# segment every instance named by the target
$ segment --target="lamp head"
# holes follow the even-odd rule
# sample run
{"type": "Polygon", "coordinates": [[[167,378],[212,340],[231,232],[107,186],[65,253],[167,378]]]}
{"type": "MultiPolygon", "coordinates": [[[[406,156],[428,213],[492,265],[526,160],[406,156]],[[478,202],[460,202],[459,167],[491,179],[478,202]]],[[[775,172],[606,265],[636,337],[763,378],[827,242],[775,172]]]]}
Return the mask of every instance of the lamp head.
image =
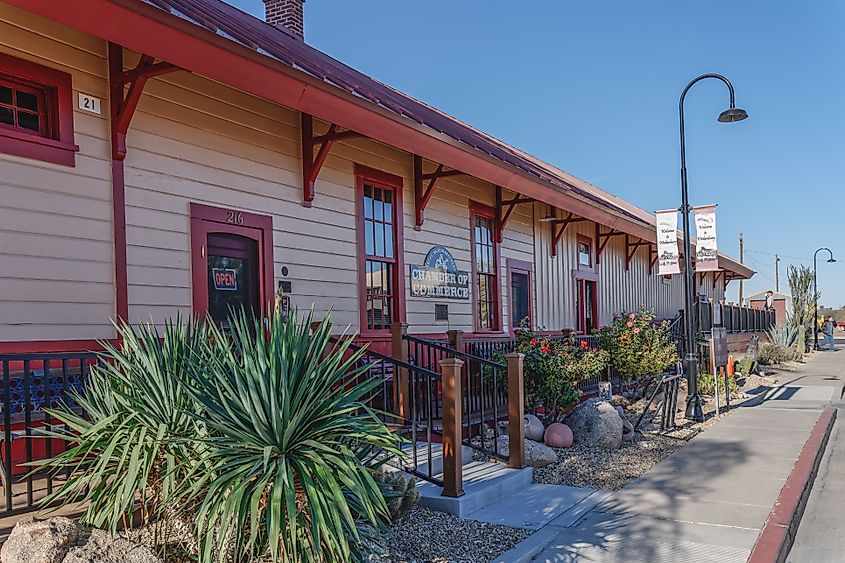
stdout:
{"type": "Polygon", "coordinates": [[[740,108],[731,107],[720,114],[717,121],[724,123],[729,123],[741,121],[747,119],[748,115],[746,111],[740,108]]]}
{"type": "Polygon", "coordinates": [[[829,263],[835,263],[836,261],[836,259],[832,257],[826,261],[829,263]]]}

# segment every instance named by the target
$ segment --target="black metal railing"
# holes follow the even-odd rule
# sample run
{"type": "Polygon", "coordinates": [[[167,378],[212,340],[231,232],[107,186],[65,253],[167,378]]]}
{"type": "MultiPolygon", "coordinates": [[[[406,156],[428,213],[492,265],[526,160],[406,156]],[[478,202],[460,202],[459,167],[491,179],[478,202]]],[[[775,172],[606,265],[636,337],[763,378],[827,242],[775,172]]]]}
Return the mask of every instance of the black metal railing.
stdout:
{"type": "Polygon", "coordinates": [[[448,358],[456,358],[463,362],[461,372],[462,408],[463,412],[461,421],[463,441],[465,445],[489,455],[506,461],[508,456],[497,451],[496,442],[500,435],[499,421],[508,419],[508,396],[505,384],[507,380],[507,365],[453,348],[443,343],[406,334],[402,338],[407,342],[409,358],[413,358],[414,363],[424,368],[439,372],[439,361],[448,358]]]}
{"type": "MultiPolygon", "coordinates": [[[[408,439],[410,443],[403,445],[403,457],[389,462],[400,469],[442,487],[444,482],[438,475],[440,471],[436,459],[442,455],[436,445],[440,440],[442,429],[439,425],[441,413],[440,374],[410,361],[405,361],[373,351],[364,346],[349,343],[349,350],[362,352],[360,360],[366,379],[376,379],[380,383],[367,399],[368,405],[377,410],[384,423],[395,427],[398,434],[408,439]],[[401,411],[405,408],[409,411],[402,416],[401,411]],[[403,372],[408,382],[403,384],[403,372]],[[405,402],[404,406],[400,408],[400,402],[405,402]],[[403,400],[404,393],[409,395],[403,400]]],[[[332,337],[331,341],[336,344],[342,340],[338,337],[332,337]]]]}
{"type": "Polygon", "coordinates": [[[43,432],[57,429],[58,423],[45,409],[58,407],[61,403],[75,408],[73,393],[80,393],[88,381],[91,366],[98,361],[96,353],[72,353],[0,354],[0,373],[2,377],[2,432],[0,436],[0,477],[2,488],[2,515],[9,515],[35,510],[38,500],[52,493],[56,482],[67,478],[67,474],[46,471],[33,474],[28,463],[52,457],[65,449],[66,443],[62,440],[43,437],[43,432]]]}

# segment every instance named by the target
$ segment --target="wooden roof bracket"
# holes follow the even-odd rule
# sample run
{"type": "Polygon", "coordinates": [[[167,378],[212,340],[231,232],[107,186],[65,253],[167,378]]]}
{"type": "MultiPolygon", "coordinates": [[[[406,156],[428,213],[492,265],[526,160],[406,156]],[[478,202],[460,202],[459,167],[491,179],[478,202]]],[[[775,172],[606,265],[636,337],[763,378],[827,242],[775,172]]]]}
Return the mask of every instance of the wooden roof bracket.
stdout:
{"type": "Polygon", "coordinates": [[[315,182],[334,142],[342,139],[362,137],[362,134],[350,130],[338,131],[336,124],[330,124],[328,131],[325,135],[314,135],[313,124],[313,116],[301,112],[301,135],[303,178],[303,207],[311,207],[315,196],[315,182]],[[313,151],[317,149],[316,155],[313,151]]]}
{"type": "Polygon", "coordinates": [[[650,262],[649,270],[650,274],[654,274],[654,268],[656,264],[658,259],[658,255],[656,245],[652,244],[649,244],[649,248],[650,262]]]}
{"type": "Polygon", "coordinates": [[[643,246],[649,246],[650,248],[650,243],[641,239],[636,242],[631,242],[631,236],[627,234],[625,235],[626,253],[626,263],[625,267],[626,271],[629,270],[630,266],[634,256],[639,248],[643,246]]]}
{"type": "MultiPolygon", "coordinates": [[[[551,222],[552,235],[551,248],[551,256],[556,256],[559,243],[568,226],[571,224],[579,222],[588,221],[588,219],[581,217],[575,217],[573,212],[569,212],[568,216],[551,222]]],[[[555,208],[552,208],[552,212],[556,214],[555,208]]]]}
{"type": "Polygon", "coordinates": [[[503,243],[503,232],[509,221],[516,206],[522,204],[530,203],[536,200],[531,198],[523,197],[517,195],[510,199],[506,200],[503,199],[503,190],[500,186],[496,186],[496,216],[498,221],[497,234],[497,243],[503,243]]]}
{"type": "Polygon", "coordinates": [[[112,159],[121,161],[125,159],[127,150],[125,141],[130,123],[140,100],[146,81],[150,78],[182,69],[167,62],[156,62],[152,56],[142,55],[138,64],[134,69],[124,70],[123,65],[123,46],[109,42],[108,49],[111,127],[112,131],[112,159]]]}
{"type": "Polygon", "coordinates": [[[596,222],[596,253],[595,262],[597,266],[600,262],[600,258],[601,254],[607,245],[611,237],[616,236],[624,235],[623,231],[618,231],[614,229],[606,233],[602,233],[600,224],[596,222]]]}
{"type": "Polygon", "coordinates": [[[420,231],[424,221],[424,212],[430,200],[437,182],[440,178],[459,175],[465,174],[458,170],[444,170],[444,165],[440,164],[434,172],[430,173],[424,173],[423,168],[422,157],[418,155],[414,155],[413,180],[414,184],[415,206],[415,230],[420,231]],[[428,186],[424,185],[425,181],[428,181],[428,186]]]}

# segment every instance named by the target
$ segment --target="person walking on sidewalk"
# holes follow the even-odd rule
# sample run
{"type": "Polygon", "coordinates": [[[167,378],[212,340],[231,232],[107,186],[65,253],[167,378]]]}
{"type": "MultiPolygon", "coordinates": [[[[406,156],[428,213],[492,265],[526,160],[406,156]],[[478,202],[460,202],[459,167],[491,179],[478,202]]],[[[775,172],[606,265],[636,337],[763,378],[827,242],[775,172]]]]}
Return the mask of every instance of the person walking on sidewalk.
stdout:
{"type": "Polygon", "coordinates": [[[828,316],[824,321],[822,325],[822,330],[824,337],[825,342],[828,346],[828,351],[834,351],[834,339],[833,332],[834,328],[833,321],[833,317],[828,316]]]}

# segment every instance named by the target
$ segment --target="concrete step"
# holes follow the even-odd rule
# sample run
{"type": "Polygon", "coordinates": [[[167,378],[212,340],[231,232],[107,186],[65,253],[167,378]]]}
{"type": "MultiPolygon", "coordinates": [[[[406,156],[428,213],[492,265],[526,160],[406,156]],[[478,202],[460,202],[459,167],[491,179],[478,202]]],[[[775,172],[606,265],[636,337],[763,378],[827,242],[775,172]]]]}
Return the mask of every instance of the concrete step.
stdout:
{"type": "MultiPolygon", "coordinates": [[[[402,460],[395,459],[390,461],[389,465],[396,469],[401,469],[407,467],[415,467],[419,473],[427,475],[437,476],[443,474],[443,449],[441,443],[436,443],[418,442],[416,449],[416,460],[414,460],[414,449],[411,444],[406,444],[401,447],[404,455],[402,460]],[[431,448],[431,469],[429,470],[428,460],[429,454],[429,444],[431,448]]],[[[467,446],[462,446],[462,465],[466,465],[472,462],[473,458],[473,449],[467,446]]]]}
{"type": "MultiPolygon", "coordinates": [[[[512,469],[501,463],[473,461],[463,466],[463,485],[464,495],[457,498],[443,497],[441,488],[431,483],[419,480],[418,487],[420,494],[420,505],[430,509],[463,517],[519,492],[523,491],[533,483],[533,468],[512,469]]],[[[442,474],[436,476],[442,479],[442,474]]]]}

